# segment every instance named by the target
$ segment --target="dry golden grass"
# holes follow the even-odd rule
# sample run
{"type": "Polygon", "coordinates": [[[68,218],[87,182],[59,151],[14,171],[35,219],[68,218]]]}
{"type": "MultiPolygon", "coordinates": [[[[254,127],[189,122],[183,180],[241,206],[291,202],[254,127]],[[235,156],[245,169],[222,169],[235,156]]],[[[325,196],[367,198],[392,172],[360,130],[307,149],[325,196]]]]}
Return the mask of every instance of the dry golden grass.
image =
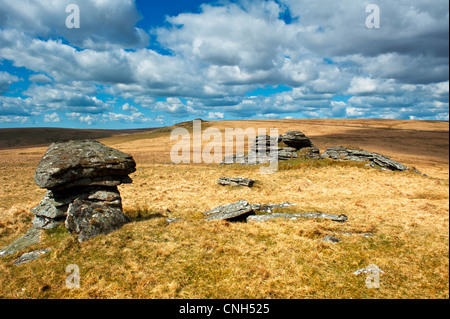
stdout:
{"type": "MultiPolygon", "coordinates": [[[[44,233],[41,243],[26,249],[51,248],[51,252],[35,261],[19,266],[11,264],[22,252],[0,259],[0,298],[449,298],[449,219],[448,136],[448,123],[410,121],[354,120],[287,120],[283,121],[231,121],[203,123],[222,129],[226,127],[278,127],[280,134],[287,130],[301,130],[323,151],[326,147],[344,144],[356,145],[369,151],[377,151],[430,175],[426,177],[410,172],[388,172],[371,169],[358,165],[331,162],[297,161],[289,168],[283,163],[275,174],[260,175],[258,166],[187,164],[170,165],[169,150],[175,142],[169,140],[170,132],[138,133],[141,137],[113,137],[101,140],[106,144],[132,154],[137,163],[137,171],[132,175],[133,184],[120,186],[125,211],[134,221],[117,231],[80,243],[62,227],[44,233]],[[273,221],[253,224],[204,221],[202,213],[216,206],[244,198],[252,203],[280,203],[286,201],[298,204],[282,212],[317,211],[336,214],[346,214],[349,218],[345,224],[326,220],[273,221]],[[354,276],[353,271],[375,263],[382,271],[379,290],[365,287],[365,275],[354,276]],[[254,188],[223,187],[215,183],[220,176],[237,176],[257,179],[254,188]],[[81,272],[81,289],[65,288],[65,267],[70,264],[77,264],[81,272]],[[342,240],[335,245],[321,240],[326,235],[334,235],[342,240]],[[179,218],[184,220],[167,225],[164,217],[179,218]],[[374,237],[363,237],[361,233],[372,233],[374,237]]],[[[37,163],[46,147],[0,151],[0,167],[2,183],[0,190],[0,248],[26,232],[33,216],[28,210],[38,203],[45,192],[34,185],[33,176],[37,163]]]]}

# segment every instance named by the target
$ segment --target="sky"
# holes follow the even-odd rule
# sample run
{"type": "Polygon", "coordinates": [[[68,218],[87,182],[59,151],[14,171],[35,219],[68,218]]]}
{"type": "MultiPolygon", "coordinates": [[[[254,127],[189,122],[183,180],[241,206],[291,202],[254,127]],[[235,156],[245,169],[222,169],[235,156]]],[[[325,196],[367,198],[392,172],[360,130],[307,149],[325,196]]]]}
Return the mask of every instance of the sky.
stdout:
{"type": "Polygon", "coordinates": [[[412,0],[389,1],[381,0],[270,0],[266,1],[232,0],[201,1],[177,0],[156,1],[150,0],[0,0],[0,128],[17,127],[58,127],[119,129],[167,126],[197,118],[208,120],[355,118],[449,120],[449,5],[447,0],[422,1],[412,0]],[[79,26],[75,25],[77,12],[69,8],[74,3],[79,10],[79,26]],[[369,4],[375,4],[378,10],[368,9],[369,4]]]}

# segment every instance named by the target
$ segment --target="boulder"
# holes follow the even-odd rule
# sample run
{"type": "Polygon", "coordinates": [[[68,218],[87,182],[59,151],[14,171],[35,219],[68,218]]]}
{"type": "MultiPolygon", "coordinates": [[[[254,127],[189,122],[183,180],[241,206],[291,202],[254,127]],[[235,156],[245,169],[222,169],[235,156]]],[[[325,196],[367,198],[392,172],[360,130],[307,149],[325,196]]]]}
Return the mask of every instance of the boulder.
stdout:
{"type": "Polygon", "coordinates": [[[121,207],[115,207],[92,202],[92,201],[76,199],[73,203],[69,205],[65,226],[70,232],[79,235],[78,240],[81,242],[101,234],[107,234],[121,227],[132,220],[123,213],[121,207]]]}
{"type": "Polygon", "coordinates": [[[309,138],[305,136],[302,132],[296,131],[287,131],[282,137],[282,142],[289,146],[294,148],[298,150],[304,147],[308,147],[312,145],[312,143],[309,138]]]}

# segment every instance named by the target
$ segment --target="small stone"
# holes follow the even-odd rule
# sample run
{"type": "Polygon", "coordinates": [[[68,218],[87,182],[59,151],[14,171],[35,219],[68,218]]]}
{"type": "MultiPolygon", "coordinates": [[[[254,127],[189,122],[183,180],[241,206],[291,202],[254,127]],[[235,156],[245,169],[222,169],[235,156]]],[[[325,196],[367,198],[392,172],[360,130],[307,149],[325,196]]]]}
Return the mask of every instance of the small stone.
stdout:
{"type": "Polygon", "coordinates": [[[340,239],[336,237],[330,235],[326,235],[323,239],[324,243],[325,242],[337,243],[340,242],[340,239]]]}
{"type": "Polygon", "coordinates": [[[235,178],[226,177],[222,177],[217,180],[218,184],[222,185],[241,186],[252,187],[255,181],[255,180],[237,177],[235,178]]]}
{"type": "Polygon", "coordinates": [[[24,254],[15,261],[14,260],[13,265],[17,266],[23,264],[37,259],[42,255],[50,252],[50,249],[43,249],[41,250],[37,250],[30,252],[24,254]]]}
{"type": "Polygon", "coordinates": [[[180,221],[182,221],[182,219],[176,218],[167,218],[165,219],[169,226],[171,223],[172,223],[180,221]]]}

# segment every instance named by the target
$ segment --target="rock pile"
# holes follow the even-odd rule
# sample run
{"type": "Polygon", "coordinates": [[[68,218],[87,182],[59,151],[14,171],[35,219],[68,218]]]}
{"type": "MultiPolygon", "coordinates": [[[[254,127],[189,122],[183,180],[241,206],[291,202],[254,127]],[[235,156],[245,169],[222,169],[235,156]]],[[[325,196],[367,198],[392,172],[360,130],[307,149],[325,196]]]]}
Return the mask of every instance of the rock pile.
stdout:
{"type": "Polygon", "coordinates": [[[226,164],[239,163],[249,165],[260,164],[267,163],[274,160],[283,161],[300,157],[320,159],[320,152],[318,148],[313,145],[309,138],[305,136],[302,132],[296,131],[287,131],[284,135],[280,135],[277,137],[273,137],[265,135],[260,135],[256,137],[248,155],[238,154],[225,157],[221,164],[226,164]]]}
{"type": "Polygon", "coordinates": [[[363,162],[370,162],[370,166],[381,169],[385,170],[396,171],[400,171],[409,170],[409,168],[402,164],[398,162],[392,160],[388,157],[377,153],[373,153],[362,150],[358,148],[351,148],[343,146],[339,146],[337,147],[332,147],[325,150],[321,156],[323,158],[329,158],[337,160],[347,160],[363,162]]]}
{"type": "Polygon", "coordinates": [[[132,182],[128,175],[136,170],[136,164],[131,156],[94,140],[84,140],[58,143],[51,144],[40,161],[35,173],[35,182],[40,187],[48,190],[39,205],[33,208],[32,212],[36,215],[33,221],[34,226],[38,228],[49,229],[56,227],[61,223],[65,223],[66,228],[70,231],[79,235],[79,240],[82,241],[102,233],[107,233],[129,222],[129,218],[123,213],[121,197],[117,188],[120,184],[132,182]]]}

